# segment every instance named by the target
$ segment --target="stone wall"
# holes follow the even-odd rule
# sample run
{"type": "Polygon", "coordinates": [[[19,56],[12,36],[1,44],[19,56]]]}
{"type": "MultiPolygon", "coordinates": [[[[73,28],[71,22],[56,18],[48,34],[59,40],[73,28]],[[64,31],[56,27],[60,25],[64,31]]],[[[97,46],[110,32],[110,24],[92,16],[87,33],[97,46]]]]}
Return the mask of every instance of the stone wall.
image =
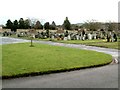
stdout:
{"type": "MultiPolygon", "coordinates": [[[[30,30],[34,30],[32,29],[17,29],[17,33],[22,32],[28,32],[30,30]]],[[[40,29],[36,29],[36,32],[42,32],[43,30],[43,32],[47,30],[40,29]]],[[[56,32],[58,30],[50,30],[50,32],[56,32]]]]}
{"type": "Polygon", "coordinates": [[[11,32],[11,29],[0,29],[0,33],[2,33],[6,31],[7,32],[11,32]]]}

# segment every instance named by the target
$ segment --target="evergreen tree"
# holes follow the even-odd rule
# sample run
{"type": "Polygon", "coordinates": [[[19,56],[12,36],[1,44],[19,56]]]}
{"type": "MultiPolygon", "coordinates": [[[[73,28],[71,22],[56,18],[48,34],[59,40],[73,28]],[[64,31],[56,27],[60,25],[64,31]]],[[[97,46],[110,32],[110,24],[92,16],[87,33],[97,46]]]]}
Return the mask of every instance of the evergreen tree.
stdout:
{"type": "Polygon", "coordinates": [[[63,28],[67,30],[71,30],[71,24],[68,19],[68,17],[65,18],[67,19],[65,19],[63,24],[63,28]]]}
{"type": "Polygon", "coordinates": [[[43,29],[43,27],[41,23],[39,22],[41,21],[37,21],[34,28],[37,29],[43,29]]]}
{"type": "Polygon", "coordinates": [[[23,18],[20,18],[19,23],[19,29],[25,29],[25,25],[24,20],[23,18]]]}
{"type": "Polygon", "coordinates": [[[26,19],[24,22],[24,27],[25,29],[29,29],[30,27],[30,23],[29,19],[26,19]]]}
{"type": "Polygon", "coordinates": [[[9,19],[6,24],[6,28],[8,29],[12,29],[13,25],[13,24],[10,19],[9,19]]]}
{"type": "Polygon", "coordinates": [[[18,21],[16,19],[13,23],[13,31],[16,32],[18,28],[18,21]]]}
{"type": "Polygon", "coordinates": [[[44,28],[45,30],[50,29],[49,21],[48,23],[47,21],[44,25],[44,28]]]}
{"type": "Polygon", "coordinates": [[[54,30],[56,29],[56,25],[54,21],[53,21],[50,27],[53,31],[54,30]]]}

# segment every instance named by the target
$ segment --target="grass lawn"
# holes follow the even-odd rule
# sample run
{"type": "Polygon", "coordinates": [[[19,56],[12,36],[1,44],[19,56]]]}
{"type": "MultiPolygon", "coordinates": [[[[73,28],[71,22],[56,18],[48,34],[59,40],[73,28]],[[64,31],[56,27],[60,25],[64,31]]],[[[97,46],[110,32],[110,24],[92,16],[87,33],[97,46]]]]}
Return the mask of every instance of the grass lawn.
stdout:
{"type": "Polygon", "coordinates": [[[100,39],[102,40],[87,40],[83,41],[81,40],[77,40],[63,41],[59,41],[55,40],[55,42],[67,43],[72,44],[82,44],[92,46],[102,47],[106,48],[119,49],[120,50],[118,43],[120,42],[106,42],[106,40],[104,39],[100,39]]]}
{"type": "Polygon", "coordinates": [[[58,46],[53,46],[49,45],[41,44],[34,43],[34,47],[29,47],[30,45],[30,43],[18,43],[20,44],[15,44],[3,45],[2,48],[2,76],[16,76],[33,73],[43,73],[60,70],[67,70],[76,68],[80,68],[85,67],[97,65],[110,63],[112,60],[112,56],[98,52],[85,50],[70,48],[58,46]]]}

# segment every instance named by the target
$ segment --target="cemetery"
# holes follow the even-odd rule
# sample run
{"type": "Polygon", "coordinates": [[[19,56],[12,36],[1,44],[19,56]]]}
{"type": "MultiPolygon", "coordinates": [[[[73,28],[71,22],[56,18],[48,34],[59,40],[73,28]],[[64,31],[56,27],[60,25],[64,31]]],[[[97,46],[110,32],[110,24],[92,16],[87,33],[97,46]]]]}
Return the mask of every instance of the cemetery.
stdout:
{"type": "MultiPolygon", "coordinates": [[[[50,40],[57,40],[55,39],[60,40],[66,40],[64,41],[69,40],[84,40],[82,41],[86,40],[90,40],[101,39],[106,39],[107,42],[117,42],[117,32],[116,34],[113,30],[113,32],[97,31],[87,31],[86,29],[82,29],[77,31],[73,30],[75,31],[65,30],[53,30],[55,31],[51,30],[35,30],[34,37],[35,38],[43,39],[50,38],[50,40]]],[[[1,34],[3,34],[3,36],[7,36],[16,35],[18,37],[27,37],[29,36],[29,32],[33,30],[34,29],[29,29],[31,30],[23,30],[25,31],[19,30],[18,32],[14,32],[8,31],[10,32],[5,31],[1,34]]]]}
{"type": "Polygon", "coordinates": [[[98,88],[106,89],[109,88],[118,90],[119,86],[119,66],[120,36],[120,2],[117,0],[101,1],[103,0],[1,0],[0,28],[0,63],[0,75],[1,79],[0,86],[1,89],[22,89],[26,88],[31,89],[39,89],[58,88],[65,89],[74,88],[78,88],[79,90],[89,89],[94,90],[98,88]]]}
{"type": "Polygon", "coordinates": [[[66,17],[62,25],[56,25],[54,21],[52,21],[51,25],[49,22],[45,22],[43,25],[39,20],[33,20],[33,21],[30,19],[26,19],[20,18],[19,21],[16,20],[12,22],[10,19],[7,22],[5,27],[3,27],[2,32],[0,31],[1,32],[3,37],[6,36],[10,37],[19,38],[30,39],[31,35],[31,33],[30,33],[33,29],[34,33],[32,34],[33,40],[43,40],[57,42],[67,43],[82,44],[88,45],[97,46],[108,48],[119,49],[118,47],[118,43],[120,39],[120,33],[119,26],[120,23],[114,22],[98,22],[95,20],[93,20],[87,21],[79,25],[80,24],[71,24],[68,18],[69,17],[66,17]]]}
{"type": "MultiPolygon", "coordinates": [[[[50,26],[48,22],[45,23],[44,27],[41,28],[37,26],[36,25],[41,22],[37,21],[34,27],[30,26],[26,28],[19,25],[18,29],[14,26],[11,28],[6,27],[7,29],[3,28],[0,32],[4,38],[5,37],[20,38],[24,40],[31,40],[31,41],[31,42],[15,44],[2,45],[2,50],[3,58],[2,63],[2,77],[5,78],[10,78],[33,75],[46,74],[56,72],[67,71],[85,68],[87,68],[105,65],[110,64],[112,61],[112,57],[111,55],[99,52],[79,49],[66,47],[48,45],[39,43],[33,43],[32,41],[40,41],[42,40],[48,42],[46,41],[55,42],[59,42],[58,44],[62,43],[73,44],[82,44],[86,45],[102,47],[107,48],[119,49],[118,44],[120,38],[120,34],[117,32],[120,30],[109,30],[97,28],[96,31],[93,27],[93,29],[89,29],[86,27],[82,27],[72,29],[68,27],[70,24],[67,17],[66,18],[68,26],[67,24],[66,26],[65,20],[63,25],[54,27],[55,23],[50,26]]],[[[10,20],[9,19],[6,25],[9,24],[10,20]]]]}
{"type": "Polygon", "coordinates": [[[76,44],[83,44],[93,46],[97,46],[101,47],[110,48],[119,49],[118,46],[118,44],[120,36],[118,32],[112,31],[113,32],[108,31],[104,31],[100,30],[96,31],[92,31],[84,29],[74,30],[61,30],[63,29],[55,30],[45,30],[39,29],[41,30],[29,29],[26,30],[22,29],[23,30],[19,29],[18,28],[17,32],[13,32],[9,31],[7,32],[6,30],[2,33],[4,38],[4,36],[8,36],[18,38],[30,39],[30,31],[34,30],[34,34],[32,34],[32,35],[35,41],[36,40],[44,40],[56,42],[76,44]]]}

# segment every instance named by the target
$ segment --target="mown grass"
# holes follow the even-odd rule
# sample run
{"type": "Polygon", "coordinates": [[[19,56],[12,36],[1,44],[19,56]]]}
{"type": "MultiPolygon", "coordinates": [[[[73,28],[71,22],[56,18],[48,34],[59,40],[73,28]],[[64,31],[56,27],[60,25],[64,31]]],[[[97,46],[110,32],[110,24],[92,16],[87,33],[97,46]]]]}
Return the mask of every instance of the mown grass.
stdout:
{"type": "Polygon", "coordinates": [[[120,42],[108,42],[104,39],[99,39],[101,40],[84,40],[86,41],[78,40],[71,40],[65,41],[61,40],[63,41],[59,40],[61,41],[55,40],[54,41],[54,42],[58,42],[72,44],[82,44],[90,46],[94,46],[108,48],[115,49],[119,49],[120,50],[118,43],[120,42]]]}
{"type": "Polygon", "coordinates": [[[18,43],[20,44],[15,44],[3,45],[2,48],[2,76],[13,76],[25,74],[30,74],[35,72],[39,72],[43,73],[58,70],[68,70],[74,68],[79,68],[91,66],[103,64],[110,63],[112,60],[112,56],[98,52],[86,50],[83,50],[71,48],[57,46],[53,46],[49,45],[41,44],[34,43],[34,47],[29,47],[30,45],[30,43],[18,43]]]}

